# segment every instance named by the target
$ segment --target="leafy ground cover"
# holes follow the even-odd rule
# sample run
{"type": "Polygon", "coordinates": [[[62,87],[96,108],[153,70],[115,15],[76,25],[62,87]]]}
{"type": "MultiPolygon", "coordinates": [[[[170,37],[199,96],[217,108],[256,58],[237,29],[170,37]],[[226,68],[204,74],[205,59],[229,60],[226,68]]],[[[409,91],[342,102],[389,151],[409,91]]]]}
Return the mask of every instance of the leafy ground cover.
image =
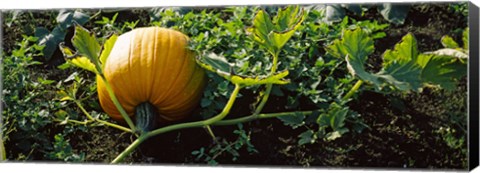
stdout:
{"type": "MultiPolygon", "coordinates": [[[[66,62],[59,45],[75,48],[71,41],[76,31],[75,25],[81,25],[95,35],[100,43],[105,43],[112,34],[121,34],[142,26],[163,26],[181,31],[191,37],[190,49],[197,52],[200,64],[240,76],[269,76],[271,67],[276,66],[280,75],[287,74],[288,85],[250,85],[241,89],[227,119],[239,118],[249,115],[260,107],[261,113],[272,113],[317,110],[307,115],[298,113],[276,118],[256,120],[232,125],[182,129],[161,134],[148,139],[122,161],[126,163],[236,165],[288,165],[311,167],[380,167],[403,168],[440,168],[467,169],[466,126],[466,67],[461,58],[450,59],[431,57],[430,62],[442,62],[439,66],[424,64],[421,68],[413,64],[413,60],[430,57],[421,53],[451,48],[460,52],[465,51],[468,7],[463,3],[418,4],[391,8],[403,11],[403,15],[390,17],[381,10],[388,6],[302,6],[296,13],[276,7],[163,8],[125,10],[15,11],[3,12],[3,52],[2,63],[3,85],[3,135],[7,161],[111,162],[136,139],[135,135],[112,128],[102,123],[89,121],[85,116],[85,112],[100,120],[113,123],[99,105],[94,74],[66,62]],[[269,29],[291,31],[288,40],[280,46],[262,35],[261,24],[267,25],[271,17],[274,21],[269,29]],[[402,48],[410,48],[409,60],[397,61],[402,48]],[[441,78],[431,78],[420,74],[423,69],[431,70],[427,74],[438,74],[441,78]],[[282,15],[298,14],[283,24],[282,15]],[[268,100],[262,105],[263,95],[269,95],[268,100]],[[65,100],[66,94],[78,101],[65,100]],[[439,73],[446,68],[454,72],[439,73]],[[416,79],[407,78],[416,75],[416,79]]],[[[235,87],[228,78],[208,71],[209,82],[197,110],[198,114],[181,122],[205,120],[222,111],[235,87]]],[[[277,32],[283,39],[286,32],[277,32]]],[[[166,126],[182,122],[160,124],[166,126]]]]}

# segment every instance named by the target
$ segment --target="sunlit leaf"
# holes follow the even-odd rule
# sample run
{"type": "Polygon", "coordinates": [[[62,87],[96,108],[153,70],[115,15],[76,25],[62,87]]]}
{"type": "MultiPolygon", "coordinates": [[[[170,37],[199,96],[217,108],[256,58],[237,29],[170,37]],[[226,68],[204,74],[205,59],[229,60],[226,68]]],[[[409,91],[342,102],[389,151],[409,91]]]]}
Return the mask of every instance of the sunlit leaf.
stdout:
{"type": "Polygon", "coordinates": [[[396,63],[399,64],[405,64],[412,61],[416,61],[417,57],[419,53],[417,43],[415,37],[410,33],[408,33],[408,34],[404,36],[400,42],[396,44],[393,50],[386,50],[383,55],[383,67],[385,68],[392,64],[396,63]]]}
{"type": "Polygon", "coordinates": [[[95,66],[88,58],[81,56],[82,57],[77,57],[72,59],[68,59],[67,62],[74,65],[74,66],[79,67],[86,70],[93,72],[97,74],[99,74],[95,66]]]}
{"type": "Polygon", "coordinates": [[[343,34],[341,40],[335,40],[332,45],[328,46],[327,50],[333,55],[339,58],[345,58],[347,54],[351,57],[354,57],[354,59],[359,61],[363,64],[366,60],[368,55],[374,52],[374,46],[373,39],[369,37],[367,33],[360,28],[353,30],[346,30],[343,34]]]}
{"type": "Polygon", "coordinates": [[[67,47],[62,44],[60,44],[60,49],[66,58],[67,63],[74,66],[90,71],[94,73],[99,74],[96,68],[96,67],[87,57],[83,56],[79,56],[79,55],[74,53],[71,49],[67,47]]]}
{"type": "Polygon", "coordinates": [[[118,37],[118,35],[117,34],[113,34],[113,35],[109,37],[107,41],[104,43],[102,51],[99,59],[102,64],[102,69],[103,69],[107,59],[118,37]]]}
{"type": "Polygon", "coordinates": [[[304,15],[303,11],[297,6],[291,6],[279,10],[277,16],[273,17],[273,22],[269,14],[262,10],[259,10],[255,16],[253,22],[253,26],[247,29],[248,32],[252,33],[253,38],[256,42],[264,47],[272,54],[278,54],[279,52],[285,44],[293,35],[304,19],[304,15]]]}
{"type": "Polygon", "coordinates": [[[72,39],[72,43],[75,48],[77,49],[77,53],[81,56],[84,56],[91,60],[92,63],[97,64],[99,63],[99,60],[98,60],[101,48],[100,44],[97,41],[93,33],[90,33],[88,30],[78,25],[76,26],[75,27],[75,33],[72,39]]]}
{"type": "Polygon", "coordinates": [[[453,38],[449,36],[445,35],[447,36],[443,36],[441,39],[441,41],[442,45],[446,48],[449,48],[454,49],[459,48],[459,46],[457,42],[455,42],[453,38]]]}
{"type": "Polygon", "coordinates": [[[70,58],[74,56],[75,56],[75,52],[66,46],[65,46],[62,42],[59,46],[62,53],[63,53],[64,57],[70,58]]]}
{"type": "Polygon", "coordinates": [[[421,81],[420,77],[421,69],[421,65],[419,65],[417,60],[419,53],[416,40],[414,36],[410,33],[405,35],[400,42],[396,44],[393,50],[386,50],[383,55],[384,62],[383,63],[383,69],[378,73],[385,81],[399,89],[404,91],[413,89],[415,90],[421,87],[421,81]]]}

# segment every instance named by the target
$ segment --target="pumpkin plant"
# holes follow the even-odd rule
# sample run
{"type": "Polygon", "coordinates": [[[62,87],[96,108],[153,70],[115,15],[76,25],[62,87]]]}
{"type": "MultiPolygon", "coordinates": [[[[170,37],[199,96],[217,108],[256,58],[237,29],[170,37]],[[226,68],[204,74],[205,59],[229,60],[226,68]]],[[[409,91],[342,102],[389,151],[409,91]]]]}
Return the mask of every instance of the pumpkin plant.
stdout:
{"type": "Polygon", "coordinates": [[[90,121],[94,121],[135,134],[139,137],[117,157],[112,163],[116,163],[122,160],[144,141],[153,136],[170,131],[184,128],[203,127],[210,129],[210,125],[231,125],[262,118],[268,118],[298,114],[312,115],[312,111],[260,114],[267,100],[273,84],[287,84],[289,81],[282,79],[288,75],[288,69],[278,73],[277,68],[278,56],[283,46],[292,36],[303,20],[305,16],[301,8],[292,6],[279,11],[273,22],[265,11],[260,10],[255,17],[253,27],[249,29],[255,41],[273,55],[273,65],[268,76],[242,76],[227,72],[233,67],[223,58],[214,54],[193,60],[193,54],[186,49],[188,38],[179,32],[164,28],[156,27],[138,28],[120,36],[112,35],[105,43],[102,49],[95,36],[77,24],[72,42],[77,51],[77,53],[62,44],[60,46],[69,63],[95,73],[97,77],[97,89],[102,107],[113,119],[126,122],[130,128],[94,118],[86,111],[72,92],[63,92],[64,100],[73,100],[82,110],[90,121]],[[176,124],[154,129],[153,123],[155,118],[159,118],[159,121],[173,121],[178,120],[189,115],[197,103],[205,82],[203,69],[198,68],[196,64],[225,78],[235,86],[225,107],[220,113],[206,120],[176,124]],[[236,99],[241,88],[255,85],[266,85],[267,89],[255,111],[252,115],[234,119],[223,120],[228,114],[236,99]],[[137,125],[133,123],[131,117],[135,117],[137,125]],[[152,116],[157,112],[159,116],[152,116]]]}

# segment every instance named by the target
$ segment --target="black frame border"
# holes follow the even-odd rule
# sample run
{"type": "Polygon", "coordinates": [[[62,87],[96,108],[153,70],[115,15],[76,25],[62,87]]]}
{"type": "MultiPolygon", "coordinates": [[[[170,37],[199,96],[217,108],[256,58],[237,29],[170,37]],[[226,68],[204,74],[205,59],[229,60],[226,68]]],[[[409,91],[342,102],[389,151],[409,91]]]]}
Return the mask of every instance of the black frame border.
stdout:
{"type": "Polygon", "coordinates": [[[468,17],[469,23],[469,70],[468,96],[469,101],[468,110],[469,111],[468,124],[469,128],[468,141],[469,155],[468,153],[469,161],[469,169],[470,171],[479,166],[479,150],[480,146],[479,141],[479,123],[480,125],[479,116],[479,70],[480,72],[479,65],[479,8],[473,3],[469,2],[469,13],[468,17]]]}

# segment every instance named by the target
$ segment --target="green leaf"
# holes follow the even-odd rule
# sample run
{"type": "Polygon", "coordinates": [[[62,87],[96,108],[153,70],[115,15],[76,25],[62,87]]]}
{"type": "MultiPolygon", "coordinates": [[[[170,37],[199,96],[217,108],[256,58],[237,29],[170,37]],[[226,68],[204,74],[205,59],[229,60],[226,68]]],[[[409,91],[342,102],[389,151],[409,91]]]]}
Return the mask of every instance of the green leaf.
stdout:
{"type": "Polygon", "coordinates": [[[117,34],[113,34],[113,35],[109,37],[107,41],[105,42],[103,46],[103,50],[102,51],[99,59],[102,65],[102,69],[104,68],[106,61],[116,41],[118,37],[118,35],[117,34]]]}
{"type": "Polygon", "coordinates": [[[269,14],[262,10],[259,10],[255,16],[254,19],[253,23],[253,27],[249,28],[248,31],[252,33],[253,33],[254,40],[261,45],[268,49],[272,49],[272,46],[268,39],[269,38],[268,36],[271,31],[274,30],[274,26],[270,18],[269,14]]]}
{"type": "Polygon", "coordinates": [[[269,14],[262,10],[259,10],[255,16],[253,22],[253,26],[247,29],[251,33],[252,33],[254,41],[261,45],[265,48],[272,54],[278,54],[279,52],[290,38],[291,38],[304,19],[304,12],[297,6],[291,6],[279,10],[278,14],[271,21],[269,14]]]}
{"type": "Polygon", "coordinates": [[[77,57],[72,59],[68,59],[67,62],[77,67],[79,67],[86,70],[90,71],[94,73],[99,74],[99,73],[96,69],[95,65],[87,58],[82,56],[83,57],[77,57]]]}
{"type": "Polygon", "coordinates": [[[344,107],[342,108],[337,108],[330,112],[330,113],[332,117],[330,121],[330,125],[334,131],[335,130],[339,129],[343,127],[344,127],[346,116],[348,112],[348,107],[344,107]]]}
{"type": "Polygon", "coordinates": [[[435,56],[433,54],[429,54],[421,53],[423,54],[419,54],[419,56],[417,58],[417,63],[420,67],[422,69],[424,68],[431,58],[431,57],[435,56]]]}
{"type": "Polygon", "coordinates": [[[299,6],[289,6],[287,7],[279,10],[277,15],[273,19],[273,23],[275,24],[276,30],[281,32],[283,31],[290,30],[298,25],[303,19],[303,12],[299,13],[301,9],[300,8],[299,6]]]}
{"type": "Polygon", "coordinates": [[[63,53],[64,57],[68,58],[72,58],[72,57],[76,56],[74,51],[69,48],[62,43],[59,46],[62,53],[63,53]]]}
{"type": "Polygon", "coordinates": [[[459,79],[463,77],[467,74],[467,64],[459,59],[450,56],[440,55],[434,55],[426,65],[421,74],[421,77],[424,82],[433,84],[438,85],[443,88],[449,90],[453,90],[456,86],[459,79]]]}
{"type": "MultiPolygon", "coordinates": [[[[396,88],[404,91],[411,90],[418,90],[421,86],[421,81],[420,76],[421,72],[421,68],[425,63],[425,59],[418,60],[419,52],[417,46],[417,42],[414,36],[410,33],[406,34],[400,42],[396,44],[393,50],[386,50],[383,55],[384,60],[382,69],[377,75],[383,80],[396,88]]],[[[429,58],[427,57],[421,57],[424,58],[429,58]]]]}
{"type": "Polygon", "coordinates": [[[384,18],[388,21],[397,25],[399,25],[403,24],[408,14],[408,12],[410,9],[410,5],[402,4],[397,4],[393,5],[392,3],[385,3],[379,6],[378,5],[378,10],[384,18]]]}
{"type": "Polygon", "coordinates": [[[82,25],[86,23],[89,20],[90,16],[84,13],[77,11],[65,10],[61,10],[56,18],[56,19],[62,29],[65,29],[71,26],[74,22],[80,25],[82,25]]]}
{"type": "Polygon", "coordinates": [[[317,120],[317,124],[322,128],[323,127],[330,127],[334,130],[337,130],[343,128],[345,124],[345,120],[347,115],[350,109],[346,106],[342,106],[334,102],[332,103],[331,103],[328,109],[328,111],[321,114],[320,115],[317,120]]]}
{"type": "Polygon", "coordinates": [[[384,52],[383,59],[383,67],[386,68],[392,64],[405,64],[412,61],[416,61],[419,53],[418,51],[417,44],[415,37],[410,33],[408,33],[408,34],[404,36],[400,42],[396,44],[393,50],[387,50],[384,52]]]}
{"type": "Polygon", "coordinates": [[[357,76],[362,80],[372,83],[377,86],[382,85],[382,81],[379,80],[380,76],[372,74],[366,71],[364,65],[365,64],[369,54],[373,53],[374,49],[373,39],[369,37],[367,33],[358,27],[357,29],[353,30],[347,30],[345,31],[341,40],[335,40],[331,46],[327,47],[327,51],[331,54],[339,58],[344,58],[347,62],[347,67],[349,71],[353,76],[357,76]]]}
{"type": "Polygon", "coordinates": [[[395,62],[386,67],[376,74],[378,76],[383,80],[389,84],[400,90],[404,91],[413,90],[418,90],[421,86],[421,78],[420,80],[421,69],[419,65],[415,61],[411,61],[403,64],[395,62]]]}
{"type": "MultiPolygon", "coordinates": [[[[80,25],[76,25],[78,26],[75,26],[75,33],[72,39],[72,43],[75,48],[77,49],[77,53],[81,56],[84,56],[90,60],[93,64],[98,65],[99,65],[99,60],[98,60],[101,47],[99,43],[97,41],[94,35],[80,25]]],[[[96,69],[98,70],[96,71],[101,71],[101,69],[96,69]]],[[[96,67],[100,68],[100,66],[96,67]]]]}
{"type": "Polygon", "coordinates": [[[57,48],[58,44],[63,41],[66,35],[66,34],[65,30],[61,29],[58,26],[54,28],[52,32],[49,32],[46,28],[40,27],[36,28],[35,35],[35,36],[39,38],[38,41],[38,45],[43,45],[45,46],[43,50],[42,51],[46,60],[50,60],[54,53],[57,48]]]}
{"type": "Polygon", "coordinates": [[[316,140],[315,133],[313,130],[308,130],[304,132],[297,136],[301,139],[298,140],[298,145],[311,144],[313,144],[315,141],[316,140]]]}
{"type": "Polygon", "coordinates": [[[38,77],[37,79],[39,82],[40,83],[44,85],[49,85],[55,82],[54,80],[50,80],[42,78],[43,77],[38,77]]]}
{"type": "Polygon", "coordinates": [[[348,55],[362,64],[366,61],[368,55],[374,52],[374,44],[373,39],[369,37],[367,32],[364,31],[360,28],[353,30],[347,30],[344,32],[341,40],[335,40],[332,45],[327,47],[327,51],[333,55],[338,58],[344,58],[348,55]]]}
{"type": "Polygon", "coordinates": [[[295,129],[305,124],[304,120],[306,116],[300,113],[296,113],[292,115],[280,116],[276,118],[280,119],[283,123],[283,124],[291,127],[294,129],[295,129]]]}
{"type": "Polygon", "coordinates": [[[62,44],[59,45],[60,49],[65,57],[67,57],[66,61],[67,61],[68,64],[84,69],[92,72],[96,74],[99,74],[95,65],[90,60],[90,59],[84,56],[79,56],[79,55],[74,53],[73,50],[69,49],[69,48],[62,44]]]}
{"type": "Polygon", "coordinates": [[[447,35],[445,37],[444,35],[441,39],[441,41],[442,45],[446,48],[449,48],[454,49],[459,48],[459,46],[457,42],[455,42],[453,38],[447,35]]]}
{"type": "Polygon", "coordinates": [[[331,22],[339,22],[343,20],[343,19],[346,15],[345,9],[340,6],[342,5],[336,4],[334,5],[327,5],[325,9],[326,15],[326,21],[331,22]]]}

